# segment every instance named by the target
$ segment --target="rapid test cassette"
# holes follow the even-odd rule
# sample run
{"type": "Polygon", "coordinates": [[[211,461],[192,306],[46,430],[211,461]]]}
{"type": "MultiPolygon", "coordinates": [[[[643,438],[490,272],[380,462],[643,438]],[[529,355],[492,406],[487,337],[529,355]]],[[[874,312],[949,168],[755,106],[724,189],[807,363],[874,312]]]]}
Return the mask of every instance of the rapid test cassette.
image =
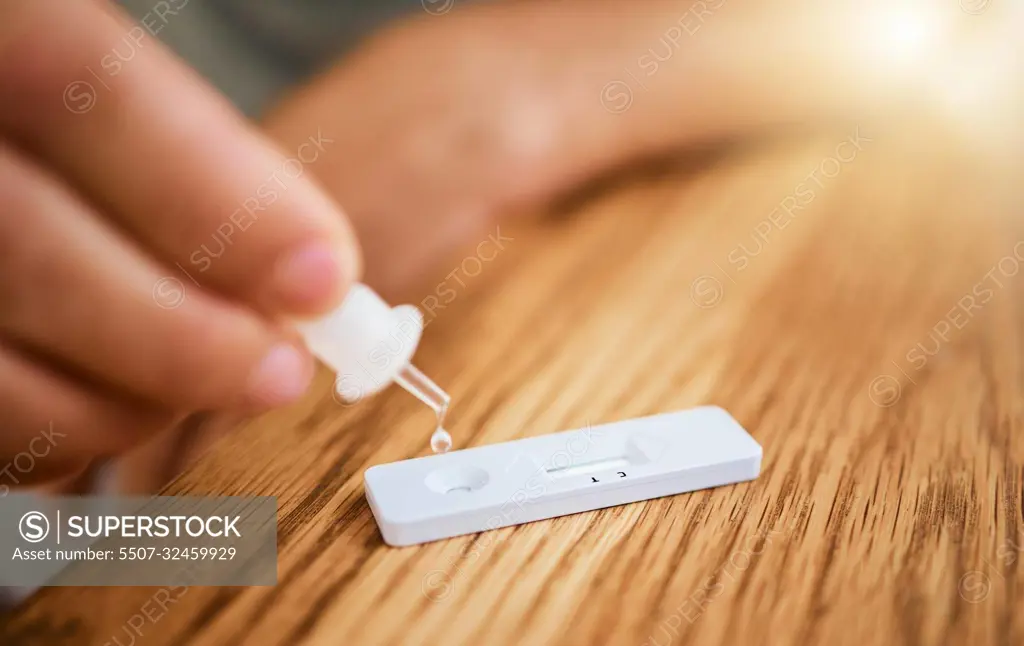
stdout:
{"type": "Polygon", "coordinates": [[[385,541],[392,546],[405,546],[566,515],[751,480],[759,475],[763,448],[723,408],[705,407],[624,421],[375,466],[364,472],[366,496],[385,541]]]}

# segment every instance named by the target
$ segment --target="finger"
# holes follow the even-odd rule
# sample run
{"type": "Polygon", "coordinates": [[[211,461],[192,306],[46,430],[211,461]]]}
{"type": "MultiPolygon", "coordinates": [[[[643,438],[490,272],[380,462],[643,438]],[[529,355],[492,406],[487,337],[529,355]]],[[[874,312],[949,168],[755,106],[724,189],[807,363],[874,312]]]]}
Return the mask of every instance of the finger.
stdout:
{"type": "Polygon", "coordinates": [[[67,377],[34,361],[8,344],[0,342],[0,410],[4,411],[0,429],[0,491],[74,475],[86,468],[90,461],[99,456],[118,454],[136,445],[144,438],[167,426],[174,418],[171,413],[125,400],[73,381],[67,377]]]}
{"type": "Polygon", "coordinates": [[[153,22],[132,25],[93,3],[69,3],[58,0],[35,0],[29,3],[7,3],[0,11],[0,127],[17,134],[23,144],[76,182],[80,191],[171,264],[177,264],[200,283],[247,300],[266,311],[300,315],[322,312],[336,304],[360,271],[357,247],[342,212],[314,183],[306,169],[331,152],[332,143],[312,125],[307,139],[283,156],[185,67],[171,57],[149,32],[153,22]],[[3,38],[4,14],[13,14],[20,29],[3,38]]]}
{"type": "Polygon", "coordinates": [[[112,388],[173,409],[195,410],[248,404],[272,406],[288,402],[301,395],[313,374],[310,358],[250,311],[186,285],[141,253],[72,194],[25,157],[0,145],[0,303],[0,333],[112,388]]]}

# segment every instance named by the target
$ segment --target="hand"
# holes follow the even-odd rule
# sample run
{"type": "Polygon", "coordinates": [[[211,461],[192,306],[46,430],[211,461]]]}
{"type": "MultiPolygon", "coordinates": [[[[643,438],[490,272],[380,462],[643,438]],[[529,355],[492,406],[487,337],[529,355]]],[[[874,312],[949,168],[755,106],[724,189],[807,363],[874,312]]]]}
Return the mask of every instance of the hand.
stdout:
{"type": "MultiPolygon", "coordinates": [[[[267,131],[287,149],[301,139],[312,123],[322,127],[325,135],[338,141],[338,152],[312,171],[347,209],[366,255],[366,281],[387,296],[403,292],[454,247],[475,237],[485,238],[495,215],[536,204],[590,171],[591,162],[603,156],[583,154],[600,142],[571,140],[586,122],[573,125],[573,105],[558,88],[564,78],[549,73],[552,52],[536,48],[524,34],[528,16],[520,17],[521,29],[512,29],[497,13],[503,2],[493,10],[476,9],[401,23],[385,29],[323,76],[284,101],[266,120],[267,131]]],[[[587,97],[599,120],[610,116],[601,108],[596,91],[587,97]]]]}
{"type": "Polygon", "coordinates": [[[287,319],[320,313],[335,305],[361,270],[352,233],[336,204],[319,190],[304,170],[337,152],[314,125],[283,156],[198,79],[163,50],[151,33],[173,16],[175,2],[136,26],[100,3],[34,0],[0,3],[0,485],[4,489],[80,473],[93,459],[123,453],[191,411],[214,409],[250,410],[287,403],[301,395],[312,375],[312,361],[283,324],[287,319]]]}

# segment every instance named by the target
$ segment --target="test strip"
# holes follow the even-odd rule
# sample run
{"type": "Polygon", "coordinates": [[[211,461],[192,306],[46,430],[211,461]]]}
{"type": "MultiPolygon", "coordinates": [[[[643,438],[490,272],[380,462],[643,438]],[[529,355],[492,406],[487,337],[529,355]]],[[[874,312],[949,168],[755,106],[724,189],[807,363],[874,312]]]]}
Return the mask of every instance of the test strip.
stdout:
{"type": "Polygon", "coordinates": [[[759,474],[763,448],[725,411],[714,406],[629,420],[370,467],[364,474],[367,499],[386,543],[395,546],[405,546],[755,479],[759,474]]]}

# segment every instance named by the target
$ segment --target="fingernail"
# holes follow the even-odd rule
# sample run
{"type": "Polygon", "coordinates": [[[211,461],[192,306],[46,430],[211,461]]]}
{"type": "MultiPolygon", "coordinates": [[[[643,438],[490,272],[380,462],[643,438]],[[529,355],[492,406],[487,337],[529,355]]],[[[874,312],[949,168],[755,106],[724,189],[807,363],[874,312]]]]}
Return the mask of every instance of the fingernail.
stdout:
{"type": "Polygon", "coordinates": [[[272,347],[250,374],[247,392],[250,400],[256,405],[270,407],[283,405],[296,400],[302,396],[310,384],[313,374],[313,365],[307,357],[295,347],[287,343],[281,343],[272,347]]]}
{"type": "Polygon", "coordinates": [[[306,245],[282,259],[276,268],[273,280],[277,299],[297,314],[317,313],[333,305],[335,299],[339,297],[342,286],[353,277],[346,274],[348,265],[335,248],[324,242],[318,241],[306,245]]]}

